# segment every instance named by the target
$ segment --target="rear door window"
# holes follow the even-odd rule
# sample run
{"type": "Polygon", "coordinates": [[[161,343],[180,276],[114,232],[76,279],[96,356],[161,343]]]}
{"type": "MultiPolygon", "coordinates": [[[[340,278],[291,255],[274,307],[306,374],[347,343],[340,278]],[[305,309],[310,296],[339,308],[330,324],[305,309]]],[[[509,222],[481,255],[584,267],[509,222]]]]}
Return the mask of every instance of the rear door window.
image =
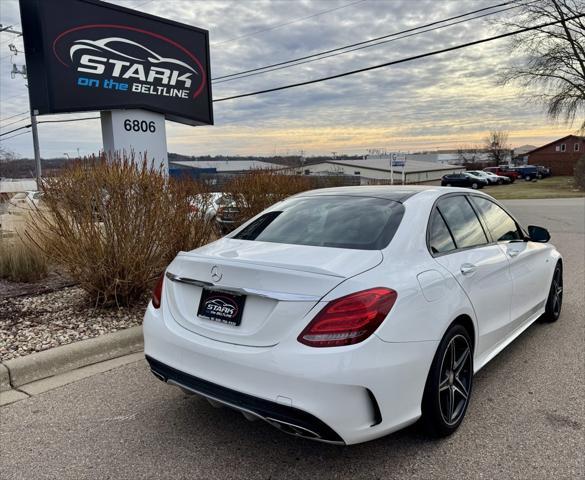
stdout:
{"type": "Polygon", "coordinates": [[[505,241],[519,240],[523,238],[518,226],[512,217],[500,207],[488,199],[473,196],[472,201],[482,215],[494,241],[500,242],[505,241]]]}
{"type": "Polygon", "coordinates": [[[429,233],[429,246],[432,253],[443,253],[457,249],[453,238],[446,224],[439,211],[436,208],[433,212],[431,219],[429,233]]]}
{"type": "Polygon", "coordinates": [[[437,208],[444,219],[458,249],[473,247],[489,243],[482,226],[475,212],[466,197],[461,195],[442,198],[437,204],[437,208]]]}
{"type": "Polygon", "coordinates": [[[265,213],[237,233],[232,238],[244,240],[252,240],[278,243],[369,250],[386,248],[399,226],[404,210],[403,204],[386,199],[355,196],[322,196],[298,197],[287,200],[278,205],[277,209],[265,213]]]}

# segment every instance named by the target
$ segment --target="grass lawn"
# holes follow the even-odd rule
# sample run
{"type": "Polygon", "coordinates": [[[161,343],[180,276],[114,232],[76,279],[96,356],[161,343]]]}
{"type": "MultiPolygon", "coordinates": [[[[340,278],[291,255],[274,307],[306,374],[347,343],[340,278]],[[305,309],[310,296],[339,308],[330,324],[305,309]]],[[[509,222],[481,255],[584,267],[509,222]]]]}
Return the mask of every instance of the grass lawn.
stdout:
{"type": "Polygon", "coordinates": [[[573,176],[556,176],[532,182],[521,180],[517,180],[512,184],[486,187],[483,191],[491,195],[495,198],[504,200],[511,199],[529,199],[552,198],[585,197],[585,192],[576,189],[573,176]]]}

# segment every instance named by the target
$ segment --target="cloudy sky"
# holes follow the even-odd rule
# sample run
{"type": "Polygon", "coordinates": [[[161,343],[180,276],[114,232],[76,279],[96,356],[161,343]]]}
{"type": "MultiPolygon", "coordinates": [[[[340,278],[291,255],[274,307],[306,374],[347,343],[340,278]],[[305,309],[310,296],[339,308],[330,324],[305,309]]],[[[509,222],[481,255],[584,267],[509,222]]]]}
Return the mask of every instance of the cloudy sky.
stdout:
{"type": "MultiPolygon", "coordinates": [[[[193,127],[167,122],[168,150],[188,155],[248,155],[297,154],[302,150],[308,155],[334,152],[353,154],[377,147],[400,152],[480,144],[489,128],[509,129],[511,145],[542,144],[571,132],[568,127],[549,123],[538,104],[513,87],[502,87],[497,84],[497,71],[510,61],[504,40],[300,88],[218,103],[214,105],[215,126],[193,127]]],[[[212,76],[216,77],[361,41],[439,20],[502,2],[491,0],[111,0],[117,4],[206,29],[210,31],[212,76]]],[[[494,26],[482,18],[339,56],[287,69],[213,85],[214,99],[330,75],[475,40],[495,33],[494,26]]],[[[12,43],[22,51],[22,39],[6,33],[0,33],[0,131],[5,132],[29,122],[23,115],[7,118],[28,110],[27,90],[22,76],[11,80],[12,63],[24,64],[24,54],[13,56],[8,47],[12,43]]],[[[99,119],[81,122],[39,125],[41,156],[48,157],[97,152],[102,145],[99,119]]],[[[0,23],[21,29],[17,0],[0,0],[0,23]]],[[[24,156],[32,156],[31,134],[27,133],[3,140],[2,146],[24,156]]],[[[71,114],[43,118],[74,118],[71,114]]],[[[513,10],[499,15],[513,15],[513,10]]]]}

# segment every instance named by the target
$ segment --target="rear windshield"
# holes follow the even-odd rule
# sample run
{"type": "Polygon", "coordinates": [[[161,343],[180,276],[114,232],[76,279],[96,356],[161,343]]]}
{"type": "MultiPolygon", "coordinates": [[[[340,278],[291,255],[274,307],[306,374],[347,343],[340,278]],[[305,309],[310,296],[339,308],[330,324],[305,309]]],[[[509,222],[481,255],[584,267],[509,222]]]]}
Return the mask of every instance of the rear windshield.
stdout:
{"type": "Polygon", "coordinates": [[[403,216],[404,208],[402,204],[387,199],[352,196],[315,196],[311,197],[299,197],[284,201],[274,210],[263,214],[231,238],[279,243],[365,250],[376,250],[384,248],[388,245],[395,233],[403,216]]]}

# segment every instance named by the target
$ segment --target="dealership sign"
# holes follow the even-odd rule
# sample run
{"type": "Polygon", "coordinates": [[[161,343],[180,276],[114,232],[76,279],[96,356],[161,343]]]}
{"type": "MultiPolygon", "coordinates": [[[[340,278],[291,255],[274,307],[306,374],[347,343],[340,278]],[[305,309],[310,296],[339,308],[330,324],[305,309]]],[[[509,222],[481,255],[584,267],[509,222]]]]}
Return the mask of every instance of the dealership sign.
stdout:
{"type": "Polygon", "coordinates": [[[207,31],[102,2],[91,0],[20,0],[21,14],[29,81],[31,108],[39,114],[102,110],[141,109],[164,114],[167,119],[191,125],[213,124],[209,67],[209,43],[207,31]]]}

